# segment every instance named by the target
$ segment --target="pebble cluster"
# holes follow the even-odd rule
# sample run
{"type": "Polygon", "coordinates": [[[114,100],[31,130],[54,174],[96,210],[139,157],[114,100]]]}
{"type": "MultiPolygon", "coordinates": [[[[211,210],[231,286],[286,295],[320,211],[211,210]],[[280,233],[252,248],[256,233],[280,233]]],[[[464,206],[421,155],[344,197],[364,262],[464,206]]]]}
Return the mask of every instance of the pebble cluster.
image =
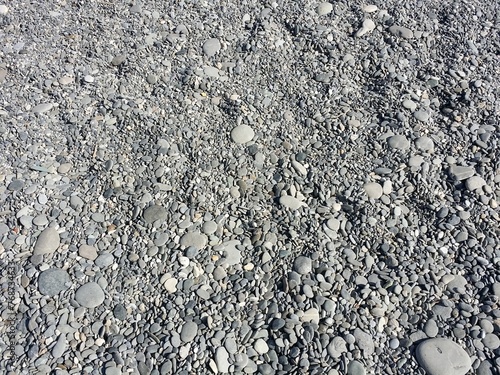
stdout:
{"type": "Polygon", "coordinates": [[[499,2],[457,1],[301,1],[61,1],[33,3],[14,0],[0,5],[0,266],[16,267],[14,276],[1,272],[0,373],[39,375],[293,374],[362,375],[367,374],[492,375],[500,372],[500,270],[499,16],[499,2]]]}

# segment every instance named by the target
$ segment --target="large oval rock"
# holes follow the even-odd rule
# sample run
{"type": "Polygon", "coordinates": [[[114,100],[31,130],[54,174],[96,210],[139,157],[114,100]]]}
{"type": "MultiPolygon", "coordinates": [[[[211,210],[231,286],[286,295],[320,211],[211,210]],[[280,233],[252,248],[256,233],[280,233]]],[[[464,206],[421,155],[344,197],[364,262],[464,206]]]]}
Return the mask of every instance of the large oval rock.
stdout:
{"type": "Polygon", "coordinates": [[[41,294],[49,296],[54,296],[69,288],[66,284],[70,282],[70,277],[66,271],[64,270],[54,268],[50,268],[40,273],[38,280],[38,287],[41,294]]]}
{"type": "Polygon", "coordinates": [[[56,251],[60,244],[60,240],[59,233],[54,228],[50,227],[42,231],[38,237],[34,248],[33,255],[40,255],[54,253],[52,252],[56,251]]]}
{"type": "Polygon", "coordinates": [[[148,223],[153,223],[158,220],[159,220],[163,221],[167,219],[168,213],[167,215],[167,210],[162,206],[156,205],[152,205],[144,210],[143,215],[144,220],[148,223]]]}
{"type": "Polygon", "coordinates": [[[252,140],[255,134],[253,129],[249,126],[244,124],[240,125],[239,125],[232,129],[231,134],[231,138],[235,143],[242,144],[246,143],[252,140]]]}
{"type": "Polygon", "coordinates": [[[416,350],[416,357],[419,364],[430,375],[465,375],[471,367],[472,363],[470,358],[463,348],[451,340],[446,338],[437,338],[433,339],[429,339],[421,343],[416,350]]]}

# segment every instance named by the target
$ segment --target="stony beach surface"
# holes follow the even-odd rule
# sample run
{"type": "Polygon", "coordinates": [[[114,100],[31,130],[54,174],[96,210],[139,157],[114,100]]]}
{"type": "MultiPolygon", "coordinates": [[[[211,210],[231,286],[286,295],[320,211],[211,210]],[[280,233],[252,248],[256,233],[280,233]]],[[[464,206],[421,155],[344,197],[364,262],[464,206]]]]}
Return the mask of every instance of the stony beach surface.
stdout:
{"type": "Polygon", "coordinates": [[[267,1],[181,1],[64,0],[29,2],[0,0],[0,256],[2,297],[0,316],[0,374],[56,375],[289,374],[363,375],[367,374],[492,375],[500,373],[500,5],[495,1],[267,1]]]}

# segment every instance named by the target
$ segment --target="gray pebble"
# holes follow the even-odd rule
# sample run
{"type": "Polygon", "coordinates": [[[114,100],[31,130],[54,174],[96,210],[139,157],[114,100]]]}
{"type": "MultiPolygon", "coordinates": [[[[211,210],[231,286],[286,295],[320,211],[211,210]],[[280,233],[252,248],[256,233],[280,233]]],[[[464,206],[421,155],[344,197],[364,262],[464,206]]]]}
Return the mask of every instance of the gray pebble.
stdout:
{"type": "Polygon", "coordinates": [[[38,287],[41,294],[49,296],[54,296],[67,289],[68,289],[67,283],[70,283],[70,277],[68,273],[64,270],[54,268],[50,268],[40,273],[38,280],[38,287]]]}
{"type": "Polygon", "coordinates": [[[436,321],[434,319],[430,319],[425,323],[424,330],[425,334],[429,337],[436,337],[439,331],[436,321]]]}
{"type": "Polygon", "coordinates": [[[216,38],[211,38],[204,42],[203,47],[203,52],[204,52],[206,56],[211,57],[218,53],[221,48],[221,44],[219,40],[216,38]]]}
{"type": "Polygon", "coordinates": [[[184,247],[194,247],[199,250],[203,249],[207,244],[208,239],[205,235],[197,232],[188,232],[181,237],[180,241],[180,245],[184,247]]]}
{"type": "Polygon", "coordinates": [[[34,248],[33,255],[40,255],[49,254],[55,252],[59,248],[60,242],[60,238],[59,234],[55,228],[49,227],[42,231],[38,237],[34,248]]]}
{"type": "Polygon", "coordinates": [[[420,150],[428,152],[433,152],[434,150],[434,143],[432,139],[426,136],[423,136],[418,138],[415,142],[416,147],[420,150]]]}
{"type": "Polygon", "coordinates": [[[230,364],[229,361],[229,355],[225,348],[223,347],[219,347],[216,349],[215,356],[215,361],[217,368],[220,373],[228,373],[230,364]]]}
{"type": "Polygon", "coordinates": [[[395,136],[391,136],[388,140],[388,144],[392,149],[405,150],[409,149],[410,145],[410,144],[406,137],[402,135],[393,135],[395,136]]]}
{"type": "Polygon", "coordinates": [[[144,210],[143,215],[144,220],[148,223],[153,223],[158,220],[163,221],[167,220],[168,215],[167,210],[162,206],[156,205],[152,205],[144,210]]]}
{"type": "Polygon", "coordinates": [[[280,204],[292,210],[296,210],[300,208],[301,207],[306,206],[306,204],[298,199],[294,197],[287,195],[282,195],[279,200],[280,204]]]}
{"type": "Polygon", "coordinates": [[[333,8],[333,5],[329,2],[323,2],[319,4],[316,10],[317,14],[320,16],[326,15],[332,12],[333,8]]]}
{"type": "Polygon", "coordinates": [[[98,254],[97,255],[97,250],[95,247],[84,244],[79,247],[78,255],[82,257],[90,260],[94,260],[97,258],[98,254]]]}
{"type": "Polygon", "coordinates": [[[467,190],[472,191],[477,191],[481,189],[482,189],[482,187],[486,185],[486,183],[484,179],[480,176],[472,176],[467,179],[465,183],[467,190]]]}
{"type": "Polygon", "coordinates": [[[356,339],[356,343],[361,350],[363,350],[366,355],[370,355],[373,354],[374,350],[374,344],[372,336],[358,328],[356,328],[353,333],[353,335],[356,339]]]}
{"type": "Polygon", "coordinates": [[[58,359],[62,356],[66,349],[66,334],[62,333],[61,333],[58,338],[58,339],[56,343],[52,349],[51,353],[54,358],[58,359]]]}
{"type": "Polygon", "coordinates": [[[365,375],[366,373],[366,371],[364,367],[359,361],[355,360],[349,363],[347,369],[347,375],[365,375]]]}
{"type": "Polygon", "coordinates": [[[90,282],[83,285],[76,291],[75,296],[76,301],[83,307],[91,308],[96,307],[103,303],[105,298],[104,292],[99,285],[95,282],[90,282]]]}
{"type": "Polygon", "coordinates": [[[347,352],[347,350],[346,341],[342,338],[338,336],[333,338],[327,347],[327,352],[331,357],[336,359],[340,358],[343,354],[347,352]]]}
{"type": "Polygon", "coordinates": [[[25,184],[23,180],[15,179],[14,179],[8,184],[7,189],[10,191],[19,191],[23,189],[25,184]]]}
{"type": "Polygon", "coordinates": [[[370,199],[378,199],[382,197],[383,193],[383,188],[380,184],[373,182],[369,182],[371,183],[365,183],[363,187],[365,192],[370,199]]]}
{"type": "Polygon", "coordinates": [[[205,221],[202,226],[202,230],[204,234],[209,235],[210,235],[216,232],[217,228],[217,224],[215,221],[211,221],[205,221]]]}
{"type": "Polygon", "coordinates": [[[186,343],[191,341],[197,336],[198,330],[198,326],[195,322],[191,321],[185,323],[182,327],[180,337],[182,341],[186,343]]]}
{"type": "Polygon", "coordinates": [[[113,315],[114,315],[116,319],[123,321],[127,318],[127,312],[125,308],[122,304],[118,304],[114,307],[113,311],[113,315]]]}
{"type": "Polygon", "coordinates": [[[473,167],[469,167],[459,166],[454,165],[450,167],[450,173],[455,179],[459,181],[467,179],[475,174],[475,171],[473,167]]]}
{"type": "Polygon", "coordinates": [[[40,113],[44,113],[52,109],[53,108],[53,104],[51,103],[43,103],[36,105],[32,110],[33,112],[38,114],[40,113]]]}
{"type": "Polygon", "coordinates": [[[402,38],[409,39],[413,38],[414,34],[413,34],[412,30],[409,29],[405,27],[394,25],[389,28],[389,30],[390,32],[395,35],[402,38]]]}
{"type": "Polygon", "coordinates": [[[114,263],[114,257],[112,254],[108,253],[103,253],[96,258],[94,262],[96,266],[97,266],[100,268],[105,268],[109,266],[114,263]]]}
{"type": "Polygon", "coordinates": [[[470,369],[472,364],[469,356],[462,347],[451,340],[446,338],[435,338],[426,340],[419,344],[416,350],[416,354],[417,360],[420,365],[429,375],[465,375],[470,369]]]}
{"type": "Polygon", "coordinates": [[[244,144],[250,141],[254,138],[255,134],[253,129],[249,126],[244,124],[240,125],[239,125],[232,129],[231,134],[231,138],[233,142],[240,144],[244,144]]]}
{"type": "Polygon", "coordinates": [[[500,346],[500,339],[498,335],[499,334],[491,333],[487,333],[483,339],[482,340],[483,344],[491,350],[495,350],[499,348],[500,346]]]}
{"type": "Polygon", "coordinates": [[[312,260],[309,258],[304,256],[300,256],[295,259],[293,266],[293,269],[298,273],[304,275],[309,274],[312,270],[312,260]]]}
{"type": "Polygon", "coordinates": [[[430,113],[424,110],[419,110],[415,112],[414,113],[414,117],[418,120],[422,122],[426,122],[428,121],[430,117],[430,113]]]}
{"type": "Polygon", "coordinates": [[[111,62],[112,65],[117,66],[121,65],[126,60],[127,56],[126,54],[121,54],[114,57],[111,62]]]}

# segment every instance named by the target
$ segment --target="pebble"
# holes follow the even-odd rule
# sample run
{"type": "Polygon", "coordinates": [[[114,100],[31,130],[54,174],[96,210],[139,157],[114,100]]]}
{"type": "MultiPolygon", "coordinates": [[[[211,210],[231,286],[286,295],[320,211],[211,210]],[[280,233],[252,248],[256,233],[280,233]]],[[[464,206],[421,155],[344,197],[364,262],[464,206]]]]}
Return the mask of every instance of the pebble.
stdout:
{"type": "Polygon", "coordinates": [[[112,59],[111,64],[115,66],[118,66],[124,63],[127,57],[127,55],[125,54],[119,54],[121,55],[117,55],[112,59]]]}
{"type": "Polygon", "coordinates": [[[58,338],[57,342],[56,343],[52,349],[51,353],[54,358],[59,359],[63,355],[66,350],[66,334],[62,333],[61,333],[58,338]]]}
{"type": "Polygon", "coordinates": [[[365,183],[363,187],[365,192],[370,199],[378,199],[382,197],[383,193],[383,188],[380,184],[373,182],[369,182],[371,183],[365,183]]]}
{"type": "Polygon", "coordinates": [[[260,354],[262,355],[267,353],[269,351],[269,347],[267,343],[262,339],[257,339],[259,340],[256,340],[253,346],[255,351],[260,354]]]}
{"type": "Polygon", "coordinates": [[[423,136],[418,138],[415,142],[416,148],[422,151],[431,152],[435,151],[434,150],[434,143],[432,139],[426,136],[423,136]]]}
{"type": "Polygon", "coordinates": [[[33,255],[41,255],[54,253],[58,249],[60,245],[60,238],[59,234],[56,229],[51,227],[44,229],[38,237],[34,248],[33,255]]]}
{"type": "Polygon", "coordinates": [[[79,251],[78,252],[81,257],[91,260],[95,260],[97,258],[98,254],[97,255],[97,250],[95,247],[84,244],[79,247],[79,251]]]}
{"type": "Polygon", "coordinates": [[[300,208],[301,207],[307,206],[307,204],[294,197],[287,195],[282,195],[279,201],[281,205],[292,210],[296,210],[300,208]]]}
{"type": "Polygon", "coordinates": [[[157,221],[164,221],[167,219],[168,215],[167,210],[162,206],[156,205],[152,205],[144,210],[143,215],[143,217],[146,222],[147,223],[151,224],[157,221]]]}
{"type": "Polygon", "coordinates": [[[7,189],[10,191],[19,191],[23,189],[25,184],[24,181],[18,179],[14,179],[8,184],[7,189]]]}
{"type": "Polygon", "coordinates": [[[181,340],[186,343],[190,342],[197,336],[198,332],[198,326],[195,322],[191,321],[188,321],[182,326],[180,336],[181,340]]]}
{"type": "Polygon", "coordinates": [[[374,30],[376,26],[372,19],[365,19],[363,22],[362,26],[358,31],[357,30],[356,37],[361,37],[373,31],[374,30]]]}
{"type": "Polygon", "coordinates": [[[336,336],[331,341],[328,345],[327,348],[327,353],[333,358],[337,359],[341,357],[342,355],[348,351],[347,348],[346,342],[342,337],[336,336]]]}
{"type": "Polygon", "coordinates": [[[459,181],[467,179],[471,177],[475,174],[475,171],[473,167],[452,165],[450,168],[450,173],[455,179],[459,181]]]}
{"type": "Polygon", "coordinates": [[[405,150],[409,149],[410,145],[410,143],[405,136],[401,135],[393,135],[395,136],[391,136],[388,140],[388,145],[393,149],[401,150],[405,150]]]}
{"type": "Polygon", "coordinates": [[[76,291],[75,296],[76,301],[83,307],[91,308],[96,307],[100,305],[104,302],[105,296],[103,291],[99,285],[95,282],[90,282],[83,285],[76,291]]]}
{"type": "Polygon", "coordinates": [[[472,176],[467,179],[465,183],[467,190],[472,191],[476,191],[482,189],[482,187],[486,185],[486,183],[484,179],[480,176],[472,176]]]}
{"type": "Polygon", "coordinates": [[[430,117],[430,113],[424,110],[419,110],[415,112],[414,113],[414,117],[418,120],[422,122],[426,122],[428,121],[430,117]]]}
{"type": "Polygon", "coordinates": [[[113,310],[113,314],[116,319],[123,321],[127,318],[127,311],[125,307],[121,304],[117,304],[114,308],[113,310]]]}
{"type": "Polygon", "coordinates": [[[295,271],[300,274],[303,275],[309,274],[312,270],[312,260],[309,258],[304,256],[300,256],[295,259],[293,266],[294,271],[295,271]]]}
{"type": "Polygon", "coordinates": [[[109,266],[114,263],[114,258],[112,254],[108,253],[102,253],[95,259],[94,264],[100,268],[105,268],[109,266]]]}
{"type": "Polygon", "coordinates": [[[53,108],[54,104],[50,103],[42,103],[40,104],[39,104],[34,107],[33,107],[32,111],[37,114],[44,113],[51,110],[53,108]]]}
{"type": "Polygon", "coordinates": [[[498,335],[494,333],[487,333],[483,339],[482,340],[483,344],[488,348],[491,350],[495,350],[499,348],[500,346],[500,339],[498,335]]]}
{"type": "Polygon", "coordinates": [[[333,10],[333,5],[329,2],[323,2],[319,4],[316,10],[317,14],[320,16],[326,15],[332,12],[333,10]]]}
{"type": "Polygon", "coordinates": [[[424,330],[425,334],[429,337],[436,337],[439,331],[438,325],[434,319],[430,319],[425,323],[424,330]]]}
{"type": "Polygon", "coordinates": [[[41,294],[49,296],[54,296],[65,290],[67,290],[69,286],[65,284],[71,283],[70,277],[68,273],[64,270],[55,268],[50,268],[46,270],[41,272],[38,279],[38,288],[41,294]]]}
{"type": "Polygon", "coordinates": [[[206,56],[211,57],[217,54],[221,48],[221,44],[219,40],[216,38],[210,38],[204,42],[202,49],[206,56]]]}
{"type": "Polygon", "coordinates": [[[446,338],[434,338],[426,340],[419,344],[416,350],[416,357],[419,364],[430,375],[465,375],[470,369],[472,364],[469,356],[463,348],[451,340],[446,338]]]}
{"type": "Polygon", "coordinates": [[[203,249],[207,244],[208,240],[206,236],[206,235],[196,232],[188,232],[181,237],[180,241],[180,245],[187,248],[188,247],[194,247],[199,250],[203,249]]]}
{"type": "Polygon", "coordinates": [[[229,372],[230,363],[229,362],[229,355],[227,351],[224,347],[218,347],[215,352],[215,363],[217,367],[218,372],[222,373],[224,374],[229,372]]]}
{"type": "Polygon", "coordinates": [[[405,27],[394,25],[389,28],[389,30],[390,32],[395,35],[406,39],[410,39],[414,37],[413,31],[405,27]]]}
{"type": "Polygon", "coordinates": [[[239,125],[232,129],[231,134],[231,138],[233,142],[240,144],[244,144],[250,141],[254,138],[255,134],[253,129],[249,126],[244,124],[240,125],[239,125]]]}
{"type": "Polygon", "coordinates": [[[358,361],[357,360],[353,360],[348,364],[347,371],[347,375],[365,375],[366,373],[364,366],[358,361]]]}
{"type": "Polygon", "coordinates": [[[2,4],[0,6],[0,15],[6,15],[8,13],[9,9],[6,5],[2,4]]]}
{"type": "Polygon", "coordinates": [[[378,9],[379,8],[375,5],[372,4],[368,5],[367,5],[363,7],[363,11],[367,13],[372,13],[377,11],[378,9]]]}
{"type": "Polygon", "coordinates": [[[218,227],[216,222],[214,221],[205,221],[202,226],[202,230],[204,234],[209,235],[210,235],[216,232],[217,228],[218,227]]]}
{"type": "Polygon", "coordinates": [[[353,333],[353,335],[356,339],[356,343],[360,349],[364,351],[365,355],[370,355],[374,353],[374,344],[372,336],[358,328],[356,328],[353,333]]]}
{"type": "Polygon", "coordinates": [[[313,307],[305,311],[304,312],[303,316],[301,318],[302,321],[307,322],[311,322],[317,324],[319,324],[320,318],[319,311],[318,309],[313,307]]]}

